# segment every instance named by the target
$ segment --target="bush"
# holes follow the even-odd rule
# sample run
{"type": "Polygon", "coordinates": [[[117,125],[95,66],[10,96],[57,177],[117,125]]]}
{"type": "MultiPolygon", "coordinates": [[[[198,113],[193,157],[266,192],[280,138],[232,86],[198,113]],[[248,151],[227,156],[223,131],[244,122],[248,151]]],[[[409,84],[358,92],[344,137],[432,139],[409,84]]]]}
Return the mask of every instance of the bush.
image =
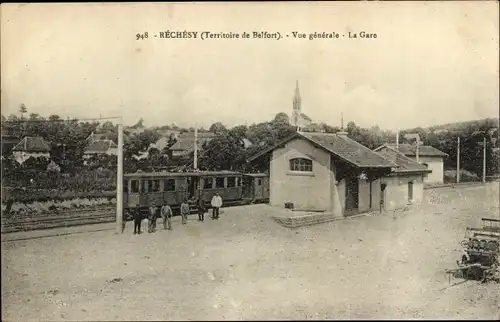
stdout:
{"type": "MultiPolygon", "coordinates": [[[[9,216],[37,215],[52,212],[63,212],[69,211],[72,209],[84,209],[88,208],[90,209],[102,206],[111,206],[116,204],[116,199],[106,198],[77,198],[79,199],[65,200],[54,200],[41,202],[37,201],[29,203],[15,202],[12,206],[9,216]]],[[[2,204],[2,211],[5,211],[6,205],[2,204]]]]}
{"type": "MultiPolygon", "coordinates": [[[[482,179],[476,174],[472,172],[468,171],[464,169],[460,169],[460,182],[472,182],[481,181],[482,179]]],[[[444,173],[444,182],[447,183],[455,183],[457,178],[457,171],[455,170],[445,170],[444,173]]]]}

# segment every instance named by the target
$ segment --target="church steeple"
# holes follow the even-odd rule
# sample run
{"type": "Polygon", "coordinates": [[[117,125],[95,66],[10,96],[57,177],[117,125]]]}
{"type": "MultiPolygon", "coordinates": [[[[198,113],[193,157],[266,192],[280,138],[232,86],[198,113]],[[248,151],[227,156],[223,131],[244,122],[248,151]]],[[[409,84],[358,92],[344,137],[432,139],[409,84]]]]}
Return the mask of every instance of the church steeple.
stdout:
{"type": "Polygon", "coordinates": [[[296,109],[300,110],[301,106],[301,98],[299,88],[299,84],[297,79],[296,84],[296,86],[294,94],[293,103],[294,101],[294,110],[296,109]]]}
{"type": "Polygon", "coordinates": [[[296,87],[294,93],[293,102],[292,121],[292,125],[294,126],[298,126],[298,123],[299,117],[301,113],[301,98],[299,88],[298,79],[296,82],[296,87]]]}

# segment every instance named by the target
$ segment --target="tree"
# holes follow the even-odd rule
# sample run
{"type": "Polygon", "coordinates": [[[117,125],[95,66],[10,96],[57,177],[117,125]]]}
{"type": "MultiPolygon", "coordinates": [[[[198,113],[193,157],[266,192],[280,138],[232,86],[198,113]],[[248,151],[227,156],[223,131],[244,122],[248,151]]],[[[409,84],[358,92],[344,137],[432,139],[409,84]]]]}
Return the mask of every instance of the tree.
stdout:
{"type": "Polygon", "coordinates": [[[228,134],[240,139],[247,138],[248,127],[245,125],[237,125],[229,130],[228,134]]]}
{"type": "Polygon", "coordinates": [[[341,130],[339,129],[341,128],[331,126],[326,124],[322,124],[322,127],[325,133],[335,133],[341,130]]]}
{"type": "Polygon", "coordinates": [[[200,169],[211,170],[231,170],[236,171],[241,170],[245,162],[246,162],[244,150],[239,141],[236,137],[225,134],[220,134],[205,144],[202,155],[199,160],[200,169]]]}
{"type": "Polygon", "coordinates": [[[277,113],[273,121],[274,122],[280,123],[289,124],[289,118],[287,114],[283,112],[279,112],[281,113],[277,113]]]}
{"type": "Polygon", "coordinates": [[[140,118],[137,123],[132,126],[132,128],[142,128],[143,126],[143,122],[144,122],[143,118],[140,118]]]}
{"type": "Polygon", "coordinates": [[[210,126],[209,131],[215,134],[222,134],[226,132],[227,130],[225,126],[220,122],[216,122],[210,126]]]}
{"type": "Polygon", "coordinates": [[[21,115],[21,119],[24,119],[24,114],[27,113],[27,109],[24,103],[21,103],[19,109],[19,111],[21,115]]]}
{"type": "Polygon", "coordinates": [[[161,152],[156,148],[150,148],[148,152],[148,159],[150,163],[150,165],[154,167],[158,167],[163,165],[163,156],[161,152]]]}
{"type": "Polygon", "coordinates": [[[149,130],[145,130],[145,131],[131,137],[129,141],[124,146],[124,152],[129,158],[133,155],[137,155],[141,152],[145,151],[149,148],[151,144],[156,142],[160,137],[159,133],[149,130]]]}

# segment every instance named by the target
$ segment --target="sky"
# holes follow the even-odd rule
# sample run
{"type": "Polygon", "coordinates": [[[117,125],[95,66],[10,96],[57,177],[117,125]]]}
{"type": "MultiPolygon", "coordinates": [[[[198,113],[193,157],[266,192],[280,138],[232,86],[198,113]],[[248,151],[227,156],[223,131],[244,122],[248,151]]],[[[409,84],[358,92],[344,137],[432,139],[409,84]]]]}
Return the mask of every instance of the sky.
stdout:
{"type": "Polygon", "coordinates": [[[499,116],[499,19],[498,2],[449,2],[220,3],[88,4],[1,4],[1,107],[3,115],[18,114],[19,104],[24,103],[30,113],[81,118],[122,116],[125,124],[132,124],[142,117],[146,126],[171,124],[208,127],[217,120],[229,126],[269,121],[280,111],[291,115],[293,94],[297,80],[302,98],[302,111],[315,121],[339,126],[341,112],[345,122],[352,121],[363,128],[377,125],[386,130],[425,126],[499,116]],[[258,31],[279,32],[283,39],[159,39],[159,33],[168,31],[192,31],[229,32],[238,33],[258,31]],[[314,32],[339,33],[340,39],[294,39],[292,32],[309,34],[314,32]],[[358,32],[377,33],[377,39],[348,39],[348,32],[358,32]],[[136,34],[148,31],[148,39],[136,41],[136,34]]]}

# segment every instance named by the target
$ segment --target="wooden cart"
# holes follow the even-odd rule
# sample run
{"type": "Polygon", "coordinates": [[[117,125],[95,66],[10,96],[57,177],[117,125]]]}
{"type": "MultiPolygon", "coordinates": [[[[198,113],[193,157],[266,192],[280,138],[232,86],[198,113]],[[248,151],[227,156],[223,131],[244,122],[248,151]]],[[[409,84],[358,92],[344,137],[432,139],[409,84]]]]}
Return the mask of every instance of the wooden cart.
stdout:
{"type": "Polygon", "coordinates": [[[498,281],[499,277],[500,239],[500,219],[482,218],[482,224],[481,228],[476,228],[466,227],[466,238],[460,243],[464,248],[465,253],[462,257],[461,261],[457,261],[458,268],[446,270],[451,280],[451,276],[458,278],[486,281],[490,280],[494,280],[498,281]]]}

